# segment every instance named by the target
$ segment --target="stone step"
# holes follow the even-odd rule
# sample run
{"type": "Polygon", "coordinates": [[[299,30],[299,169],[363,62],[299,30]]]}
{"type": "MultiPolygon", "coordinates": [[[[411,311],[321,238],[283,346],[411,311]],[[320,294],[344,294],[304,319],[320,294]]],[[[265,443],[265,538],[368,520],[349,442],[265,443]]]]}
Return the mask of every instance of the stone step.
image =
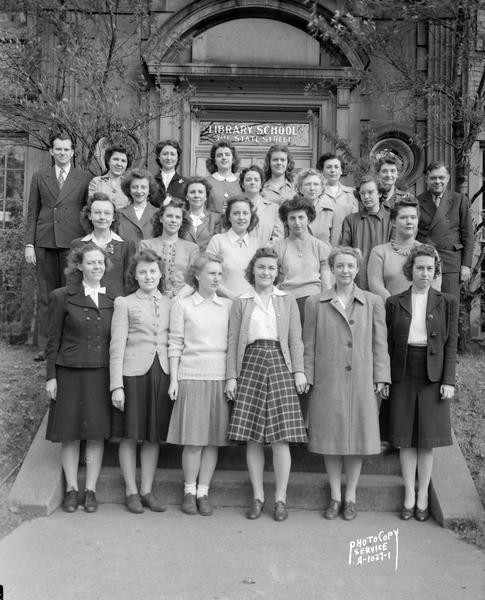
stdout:
{"type": "MultiPolygon", "coordinates": [[[[314,472],[319,473],[326,472],[322,456],[309,452],[304,445],[295,445],[291,446],[292,472],[314,472]]],[[[397,451],[392,454],[369,456],[364,459],[362,472],[366,474],[377,474],[400,475],[399,457],[397,451]]],[[[246,471],[245,446],[235,444],[220,449],[217,470],[246,471]]],[[[158,467],[164,469],[180,469],[181,463],[182,447],[164,443],[161,447],[158,467]]],[[[119,466],[118,455],[118,443],[106,442],[103,466],[108,467],[115,467],[119,466]]],[[[265,470],[272,471],[272,453],[270,447],[265,447],[265,470]]]]}
{"type": "MultiPolygon", "coordinates": [[[[358,490],[358,509],[364,511],[399,511],[402,505],[403,494],[402,479],[396,475],[361,474],[358,490]]],[[[322,510],[330,501],[327,475],[320,473],[291,472],[288,488],[288,507],[311,510],[322,510]]],[[[247,507],[251,498],[251,488],[247,472],[239,470],[216,470],[211,486],[210,494],[211,500],[216,507],[247,507]]],[[[153,490],[158,495],[169,505],[181,505],[183,492],[183,475],[181,469],[157,469],[153,490]]],[[[97,486],[97,495],[99,503],[124,503],[124,488],[123,481],[119,468],[113,467],[103,467],[97,486]]],[[[269,506],[272,506],[274,495],[274,473],[269,471],[264,474],[265,489],[269,506]]],[[[81,469],[81,480],[84,476],[84,469],[81,469]]]]}

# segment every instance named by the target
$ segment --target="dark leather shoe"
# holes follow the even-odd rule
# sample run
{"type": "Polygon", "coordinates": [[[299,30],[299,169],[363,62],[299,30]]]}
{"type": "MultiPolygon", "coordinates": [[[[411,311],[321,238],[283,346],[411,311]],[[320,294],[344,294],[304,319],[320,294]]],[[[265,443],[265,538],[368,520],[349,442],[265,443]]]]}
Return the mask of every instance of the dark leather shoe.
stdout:
{"type": "Polygon", "coordinates": [[[144,512],[143,506],[140,498],[138,494],[130,494],[125,497],[125,504],[129,512],[136,514],[140,514],[144,512]]]}
{"type": "Polygon", "coordinates": [[[430,518],[430,514],[429,513],[428,508],[426,508],[422,510],[417,507],[416,507],[414,515],[416,520],[422,522],[426,521],[430,518]]]}
{"type": "Polygon", "coordinates": [[[149,508],[151,511],[158,512],[162,512],[166,511],[166,507],[161,500],[157,498],[150,492],[150,493],[143,495],[140,497],[142,505],[149,508]]]}
{"type": "Polygon", "coordinates": [[[207,495],[205,495],[197,499],[197,501],[198,511],[201,516],[211,516],[213,513],[213,507],[207,495]]]}
{"type": "Polygon", "coordinates": [[[342,504],[341,501],[336,501],[338,500],[331,499],[329,504],[327,508],[324,513],[324,518],[330,520],[332,520],[336,518],[340,513],[342,504]]]}
{"type": "Polygon", "coordinates": [[[97,511],[98,505],[95,493],[94,491],[86,489],[84,495],[84,499],[83,503],[85,512],[92,513],[97,511]]]}
{"type": "Polygon", "coordinates": [[[347,521],[350,521],[356,518],[357,514],[356,506],[355,502],[350,501],[346,501],[344,502],[343,511],[343,519],[347,521]]]}
{"type": "Polygon", "coordinates": [[[194,515],[198,513],[196,499],[196,495],[188,493],[184,495],[182,506],[182,511],[186,514],[190,515],[194,515]]]}
{"type": "Polygon", "coordinates": [[[411,519],[413,516],[415,511],[415,507],[408,508],[403,505],[400,512],[400,518],[405,521],[411,519]]]}
{"type": "Polygon", "coordinates": [[[63,504],[63,509],[67,512],[71,513],[76,511],[78,507],[78,491],[73,489],[66,492],[64,497],[63,504]]]}
{"type": "Polygon", "coordinates": [[[288,512],[286,506],[286,504],[282,501],[276,501],[274,507],[274,520],[277,521],[283,521],[287,519],[288,517],[288,512]]]}
{"type": "Polygon", "coordinates": [[[250,507],[247,512],[247,518],[251,520],[254,520],[260,517],[264,507],[264,502],[258,499],[253,499],[250,507]]]}
{"type": "Polygon", "coordinates": [[[40,362],[45,361],[45,353],[44,351],[40,351],[34,356],[33,360],[37,362],[40,362]]]}

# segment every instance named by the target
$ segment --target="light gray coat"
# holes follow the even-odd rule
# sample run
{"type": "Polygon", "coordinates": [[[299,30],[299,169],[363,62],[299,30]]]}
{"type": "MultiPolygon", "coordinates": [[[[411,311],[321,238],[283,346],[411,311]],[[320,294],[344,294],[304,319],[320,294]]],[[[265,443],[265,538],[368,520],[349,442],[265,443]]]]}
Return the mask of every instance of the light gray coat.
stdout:
{"type": "Polygon", "coordinates": [[[357,455],[376,454],[380,452],[378,408],[374,391],[374,383],[390,381],[390,366],[388,354],[384,304],[381,298],[354,285],[354,301],[346,311],[341,304],[334,288],[310,297],[306,302],[303,338],[305,348],[304,355],[305,371],[308,381],[312,386],[308,410],[309,432],[309,449],[313,452],[332,455],[357,455]]]}

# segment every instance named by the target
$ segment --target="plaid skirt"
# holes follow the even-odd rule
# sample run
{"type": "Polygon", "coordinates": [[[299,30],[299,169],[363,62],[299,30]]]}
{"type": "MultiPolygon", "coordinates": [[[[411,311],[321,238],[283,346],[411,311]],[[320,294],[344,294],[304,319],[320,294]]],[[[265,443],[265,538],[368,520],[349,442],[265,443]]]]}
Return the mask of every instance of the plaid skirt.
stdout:
{"type": "Polygon", "coordinates": [[[246,348],[240,375],[237,382],[237,392],[228,432],[228,438],[237,441],[253,441],[262,443],[287,442],[306,442],[307,438],[293,377],[288,369],[278,342],[267,340],[258,340],[246,348]]]}

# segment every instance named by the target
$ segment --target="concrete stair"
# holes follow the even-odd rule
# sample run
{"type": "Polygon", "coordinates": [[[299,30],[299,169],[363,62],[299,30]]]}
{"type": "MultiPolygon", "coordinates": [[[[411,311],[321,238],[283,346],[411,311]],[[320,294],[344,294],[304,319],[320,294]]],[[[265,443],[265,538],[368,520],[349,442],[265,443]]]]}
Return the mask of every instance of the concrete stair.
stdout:
{"type": "MultiPolygon", "coordinates": [[[[374,456],[365,458],[358,492],[358,510],[369,511],[398,511],[402,504],[402,484],[397,453],[384,456],[374,456]]],[[[294,446],[292,450],[292,471],[288,488],[288,507],[312,510],[322,510],[329,501],[329,488],[322,457],[309,453],[304,446],[294,446]]],[[[211,500],[216,507],[234,506],[243,508],[247,506],[251,497],[251,488],[245,462],[245,447],[236,445],[221,449],[218,465],[211,486],[211,500]]],[[[183,490],[183,476],[181,468],[181,448],[168,445],[162,447],[153,490],[170,505],[181,505],[183,490]]],[[[108,444],[105,455],[104,465],[97,487],[97,496],[100,503],[124,503],[124,489],[122,477],[118,465],[116,444],[108,444]]],[[[269,447],[265,451],[266,458],[265,473],[265,488],[268,502],[271,506],[274,496],[274,476],[271,465],[271,451],[269,447]]]]}
{"type": "MultiPolygon", "coordinates": [[[[53,444],[45,440],[47,415],[38,431],[8,496],[8,506],[19,508],[37,516],[49,515],[61,505],[64,488],[59,444],[53,444]]],[[[465,519],[478,521],[485,518],[485,511],[455,438],[453,446],[437,449],[430,491],[430,507],[433,517],[443,526],[450,526],[465,519]]],[[[358,508],[362,511],[397,511],[401,508],[403,491],[397,454],[365,458],[358,490],[358,508]]],[[[321,511],[329,501],[329,490],[322,457],[310,453],[302,446],[294,446],[292,450],[293,465],[288,490],[288,507],[321,511]]],[[[211,498],[216,506],[247,507],[251,497],[251,490],[242,446],[230,446],[220,451],[219,462],[211,487],[211,498]]],[[[182,500],[183,478],[181,467],[181,447],[162,445],[154,489],[170,505],[179,506],[182,500]]],[[[124,488],[117,457],[117,445],[107,443],[104,463],[96,493],[101,502],[124,503],[124,488]]],[[[268,505],[272,505],[274,490],[274,477],[271,466],[271,452],[268,447],[266,454],[265,487],[268,505]]],[[[84,477],[82,467],[79,474],[84,477]]],[[[84,482],[79,481],[81,489],[84,482]]]]}

